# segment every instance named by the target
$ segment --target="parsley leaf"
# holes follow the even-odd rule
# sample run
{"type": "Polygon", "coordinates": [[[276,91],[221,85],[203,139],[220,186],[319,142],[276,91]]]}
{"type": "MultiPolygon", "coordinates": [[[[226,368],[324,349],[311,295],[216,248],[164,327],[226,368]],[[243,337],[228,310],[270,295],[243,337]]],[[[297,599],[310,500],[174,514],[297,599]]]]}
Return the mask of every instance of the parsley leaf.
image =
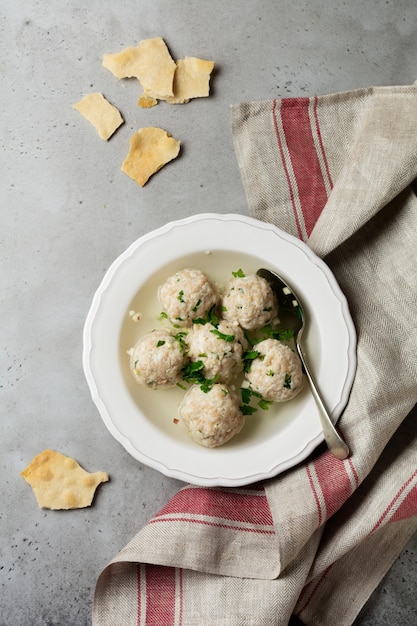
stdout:
{"type": "MultiPolygon", "coordinates": [[[[216,307],[214,304],[209,310],[204,318],[203,317],[199,317],[192,320],[192,324],[197,324],[204,325],[208,323],[212,324],[213,326],[217,328],[219,324],[219,319],[215,311],[216,307]]],[[[196,307],[198,306],[197,304],[196,307]]],[[[195,310],[194,308],[193,311],[195,310]]]]}
{"type": "Polygon", "coordinates": [[[257,411],[257,408],[247,405],[243,405],[239,407],[242,414],[245,415],[251,415],[257,411]]]}
{"type": "Polygon", "coordinates": [[[201,298],[199,298],[194,306],[191,310],[194,312],[196,312],[198,308],[201,303],[201,298]]]}
{"type": "Polygon", "coordinates": [[[264,339],[268,338],[272,338],[281,341],[288,341],[292,339],[294,335],[294,331],[291,329],[279,329],[273,328],[269,323],[260,330],[264,339]]]}
{"type": "Polygon", "coordinates": [[[203,318],[199,317],[192,320],[193,325],[194,324],[204,325],[208,322],[203,318]]]}
{"type": "Polygon", "coordinates": [[[253,396],[259,400],[257,404],[260,408],[267,411],[272,403],[272,401],[269,401],[263,398],[261,394],[251,388],[241,387],[241,397],[243,406],[239,407],[244,415],[249,415],[253,413],[258,409],[250,405],[253,396]]]}
{"type": "Polygon", "coordinates": [[[258,405],[261,409],[266,410],[268,410],[270,405],[272,404],[272,401],[264,400],[266,399],[261,399],[258,403],[258,405]]]}
{"type": "Polygon", "coordinates": [[[182,379],[188,383],[193,384],[199,385],[201,390],[206,393],[210,390],[217,379],[217,375],[211,379],[206,378],[203,373],[204,365],[202,361],[196,361],[188,363],[183,367],[182,374],[182,379]]]}
{"type": "Polygon", "coordinates": [[[216,313],[215,309],[215,305],[213,305],[208,312],[207,317],[207,321],[217,328],[219,324],[219,319],[216,313]]]}
{"type": "Polygon", "coordinates": [[[225,341],[231,343],[229,342],[233,342],[235,338],[235,335],[231,335],[225,334],[215,329],[209,331],[225,341]]]}
{"type": "Polygon", "coordinates": [[[200,374],[204,367],[203,361],[198,360],[200,361],[190,362],[185,365],[183,369],[183,379],[189,382],[195,382],[195,379],[201,379],[201,374],[200,374]]]}
{"type": "Polygon", "coordinates": [[[241,394],[242,402],[245,404],[249,404],[251,400],[252,396],[262,400],[262,395],[258,392],[254,390],[249,387],[242,387],[241,390],[241,394]]]}
{"type": "Polygon", "coordinates": [[[249,404],[251,399],[251,390],[248,388],[241,387],[241,394],[242,402],[245,404],[249,404]]]}
{"type": "Polygon", "coordinates": [[[188,334],[184,331],[180,331],[174,335],[173,336],[175,340],[177,340],[180,345],[180,348],[181,352],[188,349],[188,346],[185,340],[186,335],[188,334]]]}
{"type": "Polygon", "coordinates": [[[255,350],[248,350],[250,351],[245,351],[242,356],[242,358],[244,365],[244,372],[249,372],[252,362],[255,359],[259,356],[260,352],[255,350]]]}

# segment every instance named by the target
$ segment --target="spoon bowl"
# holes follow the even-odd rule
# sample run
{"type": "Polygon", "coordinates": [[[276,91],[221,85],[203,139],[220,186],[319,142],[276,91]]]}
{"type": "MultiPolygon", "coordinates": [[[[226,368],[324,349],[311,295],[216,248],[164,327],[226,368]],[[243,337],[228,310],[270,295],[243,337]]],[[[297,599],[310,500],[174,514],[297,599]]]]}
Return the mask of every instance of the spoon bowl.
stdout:
{"type": "Polygon", "coordinates": [[[284,327],[294,331],[294,336],[297,352],[300,358],[312,392],[319,410],[319,415],[325,440],[329,450],[335,457],[341,460],[346,459],[350,453],[348,446],[343,440],[337,431],[331,419],[307,361],[306,355],[302,346],[302,338],[306,322],[306,314],[302,302],[293,289],[281,276],[265,268],[261,268],[256,272],[259,276],[267,280],[276,296],[279,309],[279,313],[280,321],[284,327]]]}

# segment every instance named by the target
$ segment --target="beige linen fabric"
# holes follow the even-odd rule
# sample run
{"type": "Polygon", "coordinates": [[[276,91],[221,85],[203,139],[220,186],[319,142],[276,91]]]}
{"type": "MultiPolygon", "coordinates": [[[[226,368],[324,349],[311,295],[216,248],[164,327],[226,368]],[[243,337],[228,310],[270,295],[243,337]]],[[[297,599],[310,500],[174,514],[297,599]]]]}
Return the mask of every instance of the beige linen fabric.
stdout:
{"type": "Polygon", "coordinates": [[[372,88],[320,97],[243,103],[232,107],[231,116],[234,145],[252,217],[271,222],[306,241],[331,267],[348,301],[357,332],[358,367],[350,398],[338,425],[352,452],[350,459],[337,462],[322,445],[306,462],[252,490],[185,488],[132,541],[103,572],[97,583],[92,622],[97,626],[132,623],[225,626],[286,626],[293,611],[306,625],[350,626],[364,603],[412,534],[417,530],[417,322],[417,200],[410,185],[417,176],[417,86],[372,88]]]}

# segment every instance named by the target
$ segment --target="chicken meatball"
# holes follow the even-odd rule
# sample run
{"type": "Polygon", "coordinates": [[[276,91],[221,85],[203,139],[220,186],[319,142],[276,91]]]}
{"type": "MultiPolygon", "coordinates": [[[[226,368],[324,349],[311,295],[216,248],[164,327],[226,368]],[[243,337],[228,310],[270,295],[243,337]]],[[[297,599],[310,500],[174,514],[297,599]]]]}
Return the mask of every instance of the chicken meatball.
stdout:
{"type": "Polygon", "coordinates": [[[259,329],[274,320],[277,315],[277,308],[275,298],[272,290],[268,282],[261,277],[254,274],[251,275],[234,277],[229,283],[227,290],[222,300],[222,306],[223,316],[226,320],[237,323],[243,328],[249,330],[259,329]]]}
{"type": "Polygon", "coordinates": [[[179,409],[180,416],[195,442],[206,447],[213,448],[224,444],[240,431],[244,425],[245,419],[239,407],[239,398],[231,388],[224,384],[217,383],[207,392],[202,391],[198,385],[192,386],[187,392],[179,409]]]}
{"type": "Polygon", "coordinates": [[[165,283],[159,289],[159,298],[162,305],[171,322],[180,326],[190,326],[193,320],[205,316],[208,311],[217,303],[218,299],[216,291],[208,278],[202,271],[192,268],[186,268],[169,277],[165,283]]]}
{"type": "Polygon", "coordinates": [[[154,388],[174,386],[182,378],[182,369],[187,359],[182,344],[174,338],[172,334],[164,330],[156,330],[143,336],[136,344],[132,350],[130,364],[132,373],[134,378],[138,383],[154,388]]]}
{"type": "Polygon", "coordinates": [[[194,325],[188,334],[187,341],[189,347],[188,354],[192,361],[200,361],[204,364],[203,375],[210,380],[217,376],[217,382],[230,382],[243,371],[243,363],[242,356],[248,345],[242,329],[222,319],[216,327],[209,323],[202,325],[194,325]]]}
{"type": "Polygon", "coordinates": [[[253,350],[259,352],[258,357],[253,360],[249,371],[245,376],[251,388],[258,392],[267,400],[278,402],[283,402],[294,398],[301,390],[304,384],[304,379],[301,361],[297,354],[287,345],[275,339],[269,338],[260,342],[253,347],[253,350]]]}

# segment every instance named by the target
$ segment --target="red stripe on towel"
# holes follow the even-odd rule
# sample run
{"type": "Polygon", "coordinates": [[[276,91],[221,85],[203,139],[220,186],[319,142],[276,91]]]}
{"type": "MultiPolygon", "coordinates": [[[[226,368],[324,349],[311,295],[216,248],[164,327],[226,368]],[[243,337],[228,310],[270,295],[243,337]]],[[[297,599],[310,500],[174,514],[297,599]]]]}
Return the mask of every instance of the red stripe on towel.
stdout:
{"type": "Polygon", "coordinates": [[[140,626],[141,620],[141,616],[144,609],[143,607],[142,598],[142,594],[141,590],[142,588],[142,583],[141,568],[140,564],[137,564],[136,568],[137,574],[137,625],[140,626]]]}
{"type": "Polygon", "coordinates": [[[383,513],[372,530],[372,532],[376,530],[385,523],[405,519],[417,514],[417,484],[411,487],[410,491],[404,496],[404,492],[410,487],[411,483],[415,482],[417,477],[417,469],[402,486],[383,513]]]}
{"type": "Polygon", "coordinates": [[[317,104],[315,100],[313,111],[318,144],[317,148],[314,139],[311,124],[309,110],[311,102],[309,98],[282,99],[278,113],[275,101],[273,109],[275,128],[282,161],[289,188],[295,218],[300,237],[304,228],[307,236],[309,237],[327,201],[327,192],[317,151],[318,146],[330,181],[330,176],[321,136],[317,113],[317,104]],[[289,155],[290,163],[287,163],[277,120],[276,115],[280,116],[287,151],[289,155]],[[301,207],[304,224],[300,224],[301,217],[297,211],[297,199],[301,207]],[[292,182],[291,171],[294,178],[292,182]]]}
{"type": "Polygon", "coordinates": [[[225,491],[214,489],[193,487],[183,489],[177,493],[159,513],[155,516],[154,520],[161,516],[188,514],[226,520],[236,522],[242,522],[255,525],[273,526],[273,521],[266,495],[253,495],[244,490],[240,492],[235,490],[225,491]]]}
{"type": "MultiPolygon", "coordinates": [[[[335,458],[331,453],[326,451],[313,464],[319,487],[322,494],[326,509],[325,516],[326,520],[336,513],[353,492],[353,487],[348,473],[346,469],[345,463],[335,458]]],[[[317,484],[313,491],[316,502],[318,501],[317,494],[317,484]]],[[[312,480],[309,478],[311,485],[312,480]]],[[[322,515],[321,511],[318,512],[322,515]]]]}
{"type": "Polygon", "coordinates": [[[145,595],[144,602],[141,601],[141,588],[143,588],[143,580],[138,582],[138,626],[143,623],[147,626],[155,626],[181,624],[182,620],[182,578],[181,571],[175,568],[148,564],[140,571],[145,572],[145,595]]]}
{"type": "Polygon", "coordinates": [[[240,526],[235,524],[224,522],[220,522],[213,518],[203,519],[202,517],[198,518],[188,517],[182,517],[178,516],[172,517],[154,518],[148,522],[150,524],[166,522],[176,522],[191,523],[230,530],[268,535],[274,535],[276,530],[271,526],[270,530],[259,526],[240,526]]]}
{"type": "Polygon", "coordinates": [[[409,518],[413,516],[417,515],[417,485],[412,488],[412,489],[407,495],[403,502],[400,505],[395,512],[390,521],[398,521],[409,518]]]}
{"type": "Polygon", "coordinates": [[[296,614],[301,620],[301,615],[308,607],[315,596],[318,590],[322,583],[325,579],[332,568],[334,564],[333,562],[322,574],[316,582],[314,580],[307,584],[304,588],[298,600],[298,604],[305,594],[307,596],[304,603],[300,609],[296,609],[296,614]]]}

